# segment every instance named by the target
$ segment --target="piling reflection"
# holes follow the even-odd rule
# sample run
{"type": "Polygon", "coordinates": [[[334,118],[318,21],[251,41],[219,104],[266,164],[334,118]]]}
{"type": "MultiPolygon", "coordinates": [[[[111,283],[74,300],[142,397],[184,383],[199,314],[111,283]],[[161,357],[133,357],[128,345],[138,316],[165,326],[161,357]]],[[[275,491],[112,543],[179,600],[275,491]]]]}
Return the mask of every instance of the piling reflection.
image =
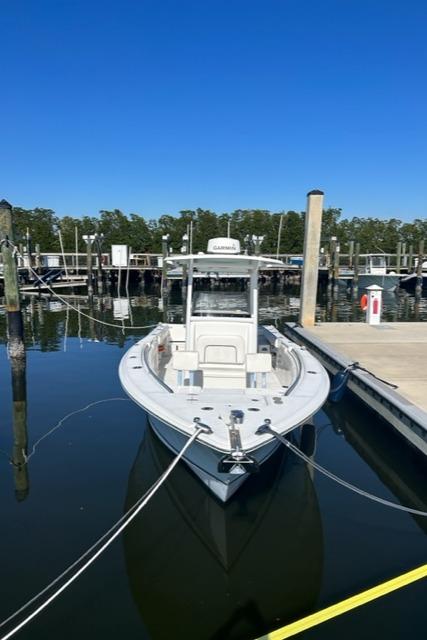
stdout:
{"type": "Polygon", "coordinates": [[[16,499],[19,501],[24,501],[29,492],[29,478],[27,460],[28,435],[27,432],[27,404],[26,381],[26,357],[19,359],[11,359],[12,394],[13,408],[13,442],[12,461],[16,499]]]}
{"type": "MultiPolygon", "coordinates": [[[[130,587],[142,619],[153,639],[183,637],[189,640],[220,639],[238,640],[258,636],[286,621],[304,615],[315,607],[321,586],[323,562],[323,540],[321,519],[315,489],[305,464],[281,447],[259,475],[251,477],[228,505],[219,504],[185,465],[180,464],[144,513],[124,535],[124,547],[130,587]]],[[[129,508],[161,474],[173,459],[170,452],[147,430],[130,475],[125,509],[129,508]]]]}

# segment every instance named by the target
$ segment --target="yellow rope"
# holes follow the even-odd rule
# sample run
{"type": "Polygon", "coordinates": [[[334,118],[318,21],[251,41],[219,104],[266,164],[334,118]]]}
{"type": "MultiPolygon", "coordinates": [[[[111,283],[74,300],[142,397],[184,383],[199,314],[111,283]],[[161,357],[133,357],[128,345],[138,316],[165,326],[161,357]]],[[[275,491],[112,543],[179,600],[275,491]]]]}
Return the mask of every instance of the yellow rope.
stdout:
{"type": "Polygon", "coordinates": [[[256,640],[283,640],[340,615],[405,586],[420,579],[427,577],[427,563],[417,568],[406,573],[360,593],[350,597],[340,602],[301,619],[293,623],[286,625],[259,638],[256,640]]]}

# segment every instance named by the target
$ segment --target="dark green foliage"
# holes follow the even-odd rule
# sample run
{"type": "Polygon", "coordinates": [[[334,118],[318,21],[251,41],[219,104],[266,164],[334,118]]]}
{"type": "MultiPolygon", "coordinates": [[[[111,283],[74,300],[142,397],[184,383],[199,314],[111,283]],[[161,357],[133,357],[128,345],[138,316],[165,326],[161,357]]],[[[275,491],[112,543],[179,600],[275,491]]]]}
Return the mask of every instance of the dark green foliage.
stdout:
{"type": "MultiPolygon", "coordinates": [[[[65,252],[75,251],[75,228],[77,227],[80,251],[85,251],[82,234],[104,233],[103,251],[109,251],[111,244],[129,244],[134,252],[161,252],[161,239],[164,234],[170,234],[170,245],[174,251],[179,251],[182,244],[182,237],[193,221],[193,252],[205,250],[209,238],[227,235],[227,227],[230,220],[231,236],[243,242],[246,234],[263,235],[262,253],[276,253],[280,218],[283,217],[280,247],[280,253],[299,253],[303,250],[304,230],[304,212],[289,211],[275,212],[260,209],[250,210],[238,209],[232,212],[218,214],[209,210],[200,209],[180,211],[179,216],[164,214],[160,218],[147,220],[139,214],[133,213],[128,216],[118,209],[111,211],[101,210],[98,217],[85,216],[78,218],[67,216],[60,218],[51,209],[37,208],[30,210],[14,208],[15,233],[18,242],[24,242],[26,231],[29,227],[33,248],[38,242],[42,252],[59,251],[58,230],[62,233],[65,252]]],[[[427,238],[427,219],[417,219],[407,224],[395,218],[388,219],[364,218],[341,219],[342,211],[336,207],[324,210],[322,229],[322,245],[326,246],[332,236],[336,236],[341,246],[341,253],[347,253],[349,240],[360,242],[361,253],[381,251],[395,253],[397,241],[403,241],[417,249],[420,240],[427,238]]]]}

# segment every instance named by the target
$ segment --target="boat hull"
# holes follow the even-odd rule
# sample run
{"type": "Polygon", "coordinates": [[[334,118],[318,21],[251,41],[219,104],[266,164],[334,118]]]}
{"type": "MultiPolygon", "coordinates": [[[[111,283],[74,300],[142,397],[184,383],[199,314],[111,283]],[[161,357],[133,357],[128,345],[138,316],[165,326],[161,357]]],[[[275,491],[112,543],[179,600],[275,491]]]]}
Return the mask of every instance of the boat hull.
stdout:
{"type": "Polygon", "coordinates": [[[379,286],[386,290],[395,290],[399,285],[400,277],[399,275],[389,274],[385,275],[381,274],[360,274],[358,284],[359,289],[363,289],[373,285],[379,286]]]}
{"type": "MultiPolygon", "coordinates": [[[[418,279],[416,274],[411,274],[401,278],[399,283],[399,287],[409,292],[415,292],[417,284],[418,279]]],[[[421,285],[422,291],[425,292],[427,291],[427,274],[422,274],[421,285]]]]}
{"type": "MultiPolygon", "coordinates": [[[[251,474],[236,467],[234,473],[223,473],[218,471],[218,465],[224,456],[223,452],[217,451],[199,442],[195,441],[186,452],[183,459],[190,468],[220,501],[225,502],[232,496],[251,474]]],[[[149,422],[153,430],[158,437],[175,455],[180,452],[188,440],[187,436],[154,416],[150,415],[149,422]]],[[[260,447],[255,451],[251,453],[251,457],[255,459],[256,463],[260,466],[273,454],[280,444],[277,440],[273,440],[260,447]]]]}

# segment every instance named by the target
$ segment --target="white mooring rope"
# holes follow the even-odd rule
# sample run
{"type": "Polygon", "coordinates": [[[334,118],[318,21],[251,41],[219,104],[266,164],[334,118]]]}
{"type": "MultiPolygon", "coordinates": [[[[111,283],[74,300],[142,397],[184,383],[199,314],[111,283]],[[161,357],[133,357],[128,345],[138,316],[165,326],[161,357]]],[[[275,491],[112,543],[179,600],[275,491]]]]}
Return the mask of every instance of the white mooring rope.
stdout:
{"type": "MultiPolygon", "coordinates": [[[[148,325],[141,326],[125,325],[123,321],[121,325],[111,323],[95,318],[75,307],[51,288],[37,273],[29,264],[27,267],[42,285],[49,290],[51,294],[58,298],[61,302],[74,311],[79,314],[102,325],[117,328],[123,330],[138,330],[150,328],[157,326],[157,323],[148,325]]],[[[11,240],[0,240],[0,246],[6,242],[12,246],[16,255],[22,259],[24,258],[16,246],[11,240]]]]}
{"type": "Polygon", "coordinates": [[[40,597],[74,568],[80,561],[91,553],[103,540],[108,539],[102,545],[70,578],[30,614],[10,631],[5,635],[0,638],[0,640],[8,640],[49,605],[54,600],[87,569],[120,534],[142,510],[166,480],[185,453],[190,446],[204,430],[203,428],[197,428],[195,432],[188,440],[184,446],[166,470],[152,486],[147,493],[142,496],[114,525],[71,565],[48,585],[41,591],[6,619],[0,623],[0,628],[12,620],[40,597]],[[114,531],[110,537],[107,536],[114,531]]]}
{"type": "MultiPolygon", "coordinates": [[[[22,449],[21,451],[25,464],[33,457],[39,444],[58,429],[65,422],[74,415],[85,412],[90,408],[96,405],[108,402],[119,401],[130,402],[130,399],[121,397],[114,397],[95,401],[79,409],[72,411],[63,417],[51,428],[46,432],[32,444],[30,453],[28,454],[22,449]]],[[[10,455],[4,450],[0,449],[0,453],[6,457],[12,465],[19,466],[23,463],[16,465],[10,455]]]]}
{"type": "Polygon", "coordinates": [[[90,403],[86,406],[69,413],[62,418],[50,429],[45,433],[37,440],[32,444],[31,450],[29,454],[24,454],[25,462],[28,462],[35,453],[38,446],[43,440],[49,436],[59,428],[66,421],[71,417],[76,414],[85,412],[90,408],[99,404],[115,401],[121,401],[130,402],[129,398],[117,397],[108,398],[100,400],[90,403]]]}
{"type": "Polygon", "coordinates": [[[307,456],[297,447],[276,432],[271,429],[267,432],[274,434],[276,438],[308,464],[325,476],[344,487],[366,498],[392,508],[414,515],[427,517],[427,512],[419,510],[396,503],[370,493],[348,482],[337,476],[307,456]]]}

